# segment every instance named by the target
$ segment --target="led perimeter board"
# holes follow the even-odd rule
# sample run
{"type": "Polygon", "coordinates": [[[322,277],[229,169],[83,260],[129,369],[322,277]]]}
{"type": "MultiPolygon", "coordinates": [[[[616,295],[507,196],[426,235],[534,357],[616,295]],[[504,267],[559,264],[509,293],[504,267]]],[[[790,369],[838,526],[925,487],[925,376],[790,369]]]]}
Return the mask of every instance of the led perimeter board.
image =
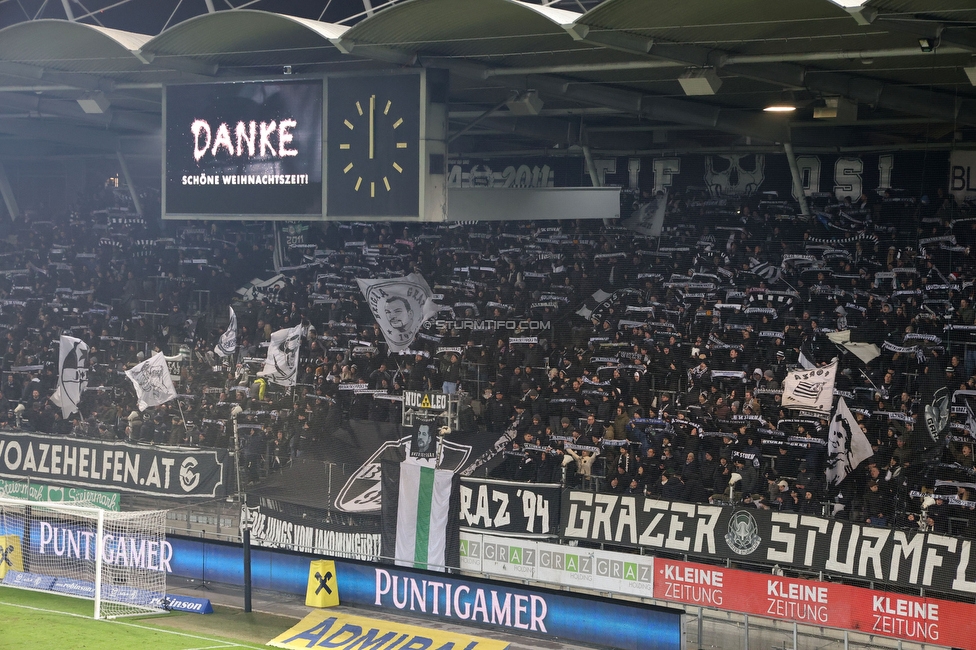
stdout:
{"type": "Polygon", "coordinates": [[[288,81],[226,83],[165,86],[163,111],[164,137],[162,213],[164,218],[245,219],[249,218],[322,219],[323,212],[323,80],[288,81]]]}

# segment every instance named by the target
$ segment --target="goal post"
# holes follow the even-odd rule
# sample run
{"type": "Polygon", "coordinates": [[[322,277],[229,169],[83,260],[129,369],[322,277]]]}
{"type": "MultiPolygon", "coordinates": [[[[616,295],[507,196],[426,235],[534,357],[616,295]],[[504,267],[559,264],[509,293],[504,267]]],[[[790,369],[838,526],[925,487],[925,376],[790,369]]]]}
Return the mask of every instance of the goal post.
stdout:
{"type": "Polygon", "coordinates": [[[166,511],[114,512],[92,507],[0,497],[0,586],[45,591],[94,600],[94,618],[113,618],[166,611],[166,577],[172,557],[172,548],[165,540],[166,511]]]}

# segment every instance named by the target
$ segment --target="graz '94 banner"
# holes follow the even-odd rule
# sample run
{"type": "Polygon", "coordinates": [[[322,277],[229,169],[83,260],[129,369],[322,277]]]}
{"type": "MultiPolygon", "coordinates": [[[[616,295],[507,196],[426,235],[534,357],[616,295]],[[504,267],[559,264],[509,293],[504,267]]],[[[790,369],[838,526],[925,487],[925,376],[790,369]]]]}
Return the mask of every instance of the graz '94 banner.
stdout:
{"type": "Polygon", "coordinates": [[[519,483],[462,477],[460,489],[460,524],[462,528],[505,535],[513,535],[523,538],[534,538],[555,537],[558,533],[561,485],[554,484],[519,483]]]}
{"type": "Polygon", "coordinates": [[[230,468],[228,451],[218,449],[191,449],[154,447],[76,439],[38,434],[2,431],[0,435],[0,478],[41,480],[100,489],[107,488],[124,492],[184,498],[210,498],[227,496],[225,474],[230,468]]]}
{"type": "Polygon", "coordinates": [[[562,537],[636,548],[655,549],[698,557],[719,557],[739,561],[752,561],[825,572],[829,574],[897,585],[914,589],[922,588],[972,598],[976,593],[976,559],[972,541],[938,534],[870,526],[821,517],[763,510],[663,501],[640,496],[604,494],[568,490],[563,493],[561,527],[562,537]]]}

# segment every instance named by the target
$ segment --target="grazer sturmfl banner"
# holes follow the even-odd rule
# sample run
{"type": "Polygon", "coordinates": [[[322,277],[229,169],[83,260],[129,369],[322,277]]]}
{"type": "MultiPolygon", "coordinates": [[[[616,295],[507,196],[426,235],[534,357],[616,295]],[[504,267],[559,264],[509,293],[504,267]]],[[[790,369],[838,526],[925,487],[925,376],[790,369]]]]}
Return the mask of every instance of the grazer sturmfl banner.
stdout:
{"type": "Polygon", "coordinates": [[[283,82],[226,83],[172,86],[165,87],[165,167],[163,213],[166,218],[259,216],[321,217],[322,212],[322,134],[323,88],[321,79],[283,82]]]}
{"type": "Polygon", "coordinates": [[[973,598],[976,593],[976,553],[972,540],[925,532],[877,527],[809,515],[744,508],[664,501],[636,495],[595,494],[567,489],[563,494],[561,529],[562,538],[685,554],[694,557],[717,557],[746,562],[751,561],[824,572],[835,577],[847,577],[973,598]]]}
{"type": "Polygon", "coordinates": [[[0,431],[0,477],[52,481],[63,484],[133,493],[183,498],[200,497],[210,498],[227,496],[225,474],[230,468],[228,451],[220,449],[191,449],[141,446],[118,442],[113,443],[20,432],[0,431]]]}
{"type": "Polygon", "coordinates": [[[460,524],[462,528],[526,538],[556,537],[558,533],[561,486],[557,484],[520,483],[463,477],[460,486],[460,524]]]}

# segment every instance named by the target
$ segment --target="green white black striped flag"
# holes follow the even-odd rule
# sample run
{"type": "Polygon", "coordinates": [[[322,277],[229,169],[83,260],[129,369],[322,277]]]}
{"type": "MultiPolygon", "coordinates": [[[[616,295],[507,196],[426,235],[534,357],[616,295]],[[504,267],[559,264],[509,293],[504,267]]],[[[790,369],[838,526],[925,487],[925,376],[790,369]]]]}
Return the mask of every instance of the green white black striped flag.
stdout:
{"type": "Polygon", "coordinates": [[[383,481],[382,504],[382,556],[395,559],[397,565],[443,571],[446,565],[457,566],[458,544],[458,507],[455,474],[449,470],[436,469],[414,461],[397,462],[385,460],[382,464],[383,481]]]}

